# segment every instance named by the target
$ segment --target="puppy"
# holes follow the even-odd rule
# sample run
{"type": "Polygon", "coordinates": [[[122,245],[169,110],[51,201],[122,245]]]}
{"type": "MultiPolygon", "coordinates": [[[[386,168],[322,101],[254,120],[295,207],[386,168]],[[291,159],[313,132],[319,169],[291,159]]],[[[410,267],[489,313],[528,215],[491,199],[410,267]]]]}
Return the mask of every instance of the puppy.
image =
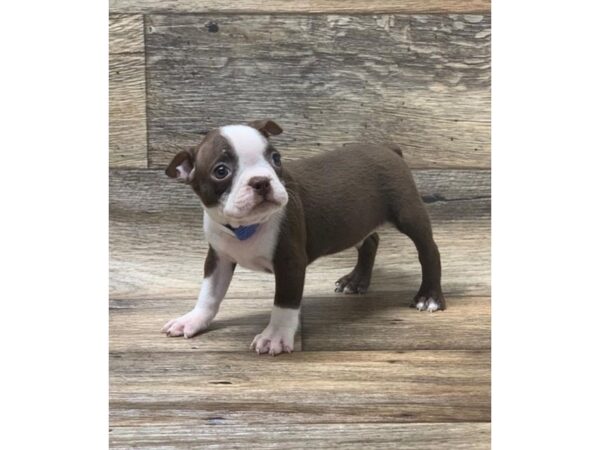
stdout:
{"type": "Polygon", "coordinates": [[[178,153],[166,169],[167,176],[187,183],[198,195],[204,208],[204,232],[209,245],[204,268],[204,278],[196,306],[188,313],[167,323],[161,330],[168,335],[190,337],[207,328],[215,316],[228,288],[237,264],[250,269],[274,274],[276,285],[274,303],[269,324],[250,344],[257,353],[276,354],[293,351],[294,336],[298,326],[306,267],[316,259],[355,246],[358,251],[358,260],[353,271],[337,281],[335,291],[347,293],[365,293],[369,285],[379,239],[374,230],[386,222],[391,223],[415,243],[422,269],[422,284],[411,305],[422,311],[445,310],[445,302],[441,287],[441,266],[439,252],[433,239],[429,217],[401,151],[394,146],[363,144],[348,146],[303,160],[283,163],[280,154],[267,138],[281,133],[282,129],[272,120],[260,120],[244,125],[229,125],[210,131],[195,149],[178,153]]]}

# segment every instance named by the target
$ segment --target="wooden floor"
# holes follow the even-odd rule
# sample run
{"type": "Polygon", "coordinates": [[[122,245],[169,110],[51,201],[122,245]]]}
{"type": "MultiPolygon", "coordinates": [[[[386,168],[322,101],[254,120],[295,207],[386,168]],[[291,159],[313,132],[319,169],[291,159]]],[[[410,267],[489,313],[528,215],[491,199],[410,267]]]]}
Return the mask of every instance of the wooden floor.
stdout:
{"type": "Polygon", "coordinates": [[[486,1],[300,2],[235,0],[231,2],[111,0],[110,33],[110,443],[112,448],[332,448],[471,449],[490,448],[490,282],[489,5],[486,1]],[[448,310],[423,314],[407,306],[420,283],[420,268],[413,243],[390,228],[383,228],[370,292],[362,297],[334,293],[334,282],[353,268],[357,255],[353,249],[316,261],[308,271],[296,352],[275,357],[251,353],[249,343],[268,323],[274,288],[273,276],[238,269],[220,312],[209,331],[190,339],[164,337],[159,331],[164,322],[191,309],[199,289],[206,246],[202,233],[202,209],[192,190],[165,177],[164,164],[175,151],[197,140],[200,129],[272,115],[285,129],[276,144],[286,159],[306,157],[350,140],[393,141],[401,144],[432,218],[436,240],[440,248],[448,310]],[[259,99],[247,86],[275,86],[259,99]]]}
{"type": "MultiPolygon", "coordinates": [[[[294,354],[275,357],[258,356],[247,349],[251,340],[268,322],[273,290],[272,277],[239,269],[222,309],[209,331],[192,339],[166,338],[158,332],[163,322],[192,308],[202,268],[201,211],[197,200],[187,194],[186,186],[174,185],[158,172],[113,171],[111,186],[111,277],[112,293],[110,321],[111,377],[111,442],[114,447],[181,447],[218,445],[269,448],[393,446],[404,448],[485,448],[489,445],[490,381],[489,214],[489,185],[480,185],[477,196],[451,198],[441,185],[435,192],[449,200],[432,204],[430,209],[444,263],[444,278],[449,310],[433,314],[417,312],[407,306],[420,281],[416,253],[408,239],[389,229],[383,230],[371,291],[363,297],[333,293],[333,282],[350,270],[356,255],[351,251],[317,261],[309,270],[301,324],[294,354]],[[462,219],[443,219],[454,214],[462,219]]],[[[487,171],[476,175],[489,180],[487,171]]]]}

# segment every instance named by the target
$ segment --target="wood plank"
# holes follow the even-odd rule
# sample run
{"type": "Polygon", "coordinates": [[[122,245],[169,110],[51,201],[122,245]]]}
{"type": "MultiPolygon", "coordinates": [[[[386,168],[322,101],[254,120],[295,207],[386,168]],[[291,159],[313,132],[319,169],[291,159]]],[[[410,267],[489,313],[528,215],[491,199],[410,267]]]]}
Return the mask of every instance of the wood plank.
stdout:
{"type": "Polygon", "coordinates": [[[144,53],[144,20],[142,15],[138,14],[109,14],[109,54],[137,53],[144,53]]]}
{"type": "MultiPolygon", "coordinates": [[[[196,297],[207,247],[203,237],[201,204],[192,190],[167,178],[162,171],[142,171],[112,170],[110,177],[110,285],[112,298],[138,298],[175,297],[192,299],[196,297]]],[[[415,171],[415,177],[422,193],[433,198],[446,198],[428,204],[434,224],[434,232],[442,255],[444,287],[448,295],[490,295],[490,276],[489,171],[415,171]]],[[[420,268],[414,246],[409,239],[390,228],[381,230],[381,241],[372,282],[372,291],[396,291],[405,298],[409,298],[420,285],[420,268]]],[[[321,297],[333,291],[334,282],[351,270],[356,260],[356,251],[353,249],[319,260],[309,267],[305,290],[305,296],[321,297]]],[[[273,276],[237,268],[229,293],[229,297],[246,296],[253,292],[260,292],[260,298],[273,295],[273,276]]]]}
{"type": "Polygon", "coordinates": [[[143,23],[143,16],[119,15],[110,17],[110,22],[109,91],[110,116],[109,121],[109,161],[110,167],[116,167],[147,168],[146,88],[143,23]]]}
{"type": "MultiPolygon", "coordinates": [[[[249,295],[245,298],[228,298],[223,303],[216,319],[206,332],[189,339],[181,338],[169,338],[159,332],[167,321],[191,310],[196,300],[192,297],[184,300],[154,299],[126,300],[122,299],[110,300],[110,350],[117,352],[146,352],[167,351],[171,352],[194,351],[231,351],[250,352],[249,346],[254,337],[268,325],[273,298],[256,298],[249,295]]],[[[294,351],[302,351],[301,328],[296,335],[294,351]]]]}
{"type": "MultiPolygon", "coordinates": [[[[305,297],[303,301],[301,321],[302,340],[298,332],[294,350],[380,350],[471,349],[490,349],[490,301],[488,297],[448,297],[448,310],[438,314],[425,314],[409,308],[410,296],[391,292],[374,292],[363,296],[332,295],[319,297],[305,297]]],[[[235,351],[248,352],[251,340],[267,325],[273,301],[271,297],[257,298],[249,293],[245,298],[227,297],[213,323],[206,332],[191,339],[168,338],[160,334],[160,329],[165,322],[190,310],[194,304],[194,299],[149,299],[129,300],[117,299],[111,301],[110,330],[110,347],[112,351],[127,352],[190,351],[235,351]]]]}
{"type": "MultiPolygon", "coordinates": [[[[110,198],[111,212],[117,217],[124,219],[128,216],[132,221],[146,213],[172,216],[174,220],[180,220],[181,216],[191,215],[195,217],[202,214],[201,206],[198,198],[188,186],[168,178],[164,172],[166,166],[158,170],[124,170],[116,169],[110,171],[110,198]]],[[[487,170],[418,170],[411,171],[417,186],[427,206],[430,216],[434,222],[458,220],[462,221],[490,218],[491,204],[491,172],[487,170]]],[[[285,155],[282,159],[284,166],[287,159],[285,155]]]]}
{"type": "MultiPolygon", "coordinates": [[[[200,237],[201,218],[186,226],[176,222],[175,217],[171,222],[149,223],[152,219],[148,217],[146,223],[136,222],[131,225],[111,222],[110,294],[112,298],[136,298],[163,297],[196,298],[201,278],[206,250],[206,243],[200,237]]],[[[490,229],[489,224],[446,222],[436,225],[436,239],[442,255],[443,277],[443,286],[447,296],[480,295],[490,295],[490,229]]],[[[379,232],[382,240],[376,261],[370,291],[396,291],[401,298],[410,298],[420,286],[421,273],[414,245],[404,236],[388,228],[379,232]]],[[[356,252],[352,249],[317,261],[308,268],[304,291],[306,296],[322,296],[333,291],[335,281],[352,269],[356,261],[356,252]]],[[[236,271],[227,296],[241,296],[260,291],[260,296],[271,296],[274,292],[274,281],[272,275],[253,272],[240,267],[236,271]]]]}
{"type": "Polygon", "coordinates": [[[488,422],[490,418],[490,351],[335,352],[302,352],[273,357],[245,352],[197,352],[113,353],[110,360],[110,381],[111,427],[152,424],[157,429],[173,423],[173,417],[190,428],[206,426],[211,418],[221,424],[224,432],[228,425],[306,423],[354,423],[377,422],[397,423],[418,422],[488,422]]]}
{"type": "Polygon", "coordinates": [[[489,349],[491,345],[491,312],[489,297],[463,297],[451,296],[447,298],[448,309],[442,312],[433,314],[423,314],[415,309],[409,308],[410,296],[389,292],[373,292],[363,296],[340,295],[333,298],[304,298],[302,309],[302,335],[303,349],[308,351],[325,350],[385,350],[428,349],[489,349]]]}
{"type": "Polygon", "coordinates": [[[378,13],[441,13],[490,12],[490,0],[378,0],[366,2],[362,0],[299,0],[295,1],[283,0],[209,0],[110,0],[110,11],[126,13],[237,13],[338,13],[355,14],[378,13]]]}
{"type": "Polygon", "coordinates": [[[300,158],[351,142],[393,142],[402,146],[412,167],[457,167],[490,168],[490,15],[481,15],[242,15],[154,15],[147,18],[149,151],[150,167],[163,167],[179,149],[198,143],[200,130],[262,117],[273,117],[283,128],[285,132],[274,140],[288,158],[300,158]]]}
{"type": "Polygon", "coordinates": [[[153,425],[144,425],[124,427],[114,427],[110,434],[110,447],[115,449],[136,447],[151,448],[186,448],[199,447],[212,449],[233,448],[289,449],[309,448],[342,449],[357,448],[419,450],[427,449],[446,450],[482,450],[490,448],[491,432],[490,424],[480,423],[388,424],[299,424],[283,425],[267,423],[237,426],[221,426],[221,418],[214,418],[203,421],[210,426],[193,427],[188,424],[163,426],[158,429],[153,425]]]}

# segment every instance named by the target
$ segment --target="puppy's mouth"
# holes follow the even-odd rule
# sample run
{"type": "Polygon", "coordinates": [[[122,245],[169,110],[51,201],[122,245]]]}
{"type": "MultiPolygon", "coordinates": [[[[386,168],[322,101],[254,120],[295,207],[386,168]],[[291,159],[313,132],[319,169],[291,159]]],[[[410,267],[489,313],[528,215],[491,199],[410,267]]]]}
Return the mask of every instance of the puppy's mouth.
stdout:
{"type": "Polygon", "coordinates": [[[281,208],[279,207],[283,206],[280,202],[273,200],[268,199],[264,199],[257,202],[249,208],[240,211],[236,211],[229,214],[228,215],[234,218],[239,219],[267,211],[267,210],[281,208]]]}
{"type": "Polygon", "coordinates": [[[262,198],[264,199],[260,200],[252,207],[251,212],[254,210],[261,208],[274,207],[279,207],[283,206],[281,202],[277,200],[270,198],[262,198]]]}
{"type": "Polygon", "coordinates": [[[272,198],[263,198],[256,201],[252,206],[241,209],[236,209],[232,211],[224,211],[224,215],[234,221],[243,225],[265,222],[270,216],[285,205],[284,203],[272,198]]]}

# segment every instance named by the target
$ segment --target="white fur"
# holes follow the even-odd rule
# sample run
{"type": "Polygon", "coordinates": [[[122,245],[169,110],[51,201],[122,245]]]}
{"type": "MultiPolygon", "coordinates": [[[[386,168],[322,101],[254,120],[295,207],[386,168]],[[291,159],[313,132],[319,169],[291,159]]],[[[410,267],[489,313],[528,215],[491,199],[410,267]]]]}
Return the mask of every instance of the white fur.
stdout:
{"type": "Polygon", "coordinates": [[[439,304],[435,300],[431,298],[429,301],[427,308],[427,311],[432,312],[434,312],[438,310],[439,308],[439,304]]]}
{"type": "MultiPolygon", "coordinates": [[[[237,156],[238,160],[238,166],[229,195],[223,197],[223,202],[220,206],[220,212],[227,223],[233,226],[248,225],[254,223],[261,223],[277,208],[285,205],[288,200],[287,191],[277,176],[270,162],[265,159],[264,153],[268,145],[267,139],[256,129],[245,125],[231,125],[220,128],[221,135],[227,139],[237,156]],[[271,184],[271,192],[267,198],[277,204],[265,204],[256,210],[252,210],[262,199],[249,184],[249,180],[254,177],[265,177],[269,179],[271,184]]],[[[209,212],[215,220],[220,221],[213,208],[209,208],[209,212]]]]}
{"type": "Polygon", "coordinates": [[[207,328],[215,317],[228,288],[233,274],[231,261],[219,256],[216,267],[211,275],[203,280],[196,306],[188,313],[176,319],[169,321],[161,330],[169,336],[179,336],[183,335],[188,338],[207,328]]]}
{"type": "Polygon", "coordinates": [[[422,311],[434,312],[438,310],[440,307],[439,303],[434,299],[432,298],[427,299],[424,297],[420,297],[415,306],[417,310],[422,311]]]}
{"type": "Polygon", "coordinates": [[[220,134],[226,138],[237,154],[241,158],[246,158],[255,159],[259,158],[267,147],[268,143],[267,139],[255,128],[245,125],[229,125],[220,128],[220,134]]]}
{"type": "Polygon", "coordinates": [[[280,225],[285,213],[285,209],[280,209],[273,214],[267,221],[261,224],[253,236],[246,240],[241,241],[237,239],[232,231],[212,219],[206,211],[204,215],[204,230],[207,240],[219,256],[223,255],[227,258],[250,270],[273,272],[273,266],[272,261],[279,234],[280,225]]]}
{"type": "Polygon", "coordinates": [[[283,352],[292,352],[293,350],[295,332],[298,329],[300,309],[281,308],[274,305],[271,315],[270,322],[263,332],[256,336],[252,342],[250,347],[258,353],[268,353],[272,355],[276,355],[283,352]]]}
{"type": "MultiPolygon", "coordinates": [[[[285,214],[285,206],[288,200],[287,192],[270,163],[266,161],[264,153],[268,144],[266,138],[254,128],[243,125],[233,125],[220,128],[220,132],[229,142],[238,157],[238,165],[229,195],[223,195],[216,207],[204,208],[204,229],[207,240],[218,256],[217,269],[203,281],[197,304],[194,309],[180,318],[169,321],[162,329],[168,336],[182,336],[189,337],[206,328],[215,316],[232,278],[231,261],[251,270],[273,272],[273,257],[278,240],[281,221],[285,214]],[[249,184],[250,179],[257,176],[270,178],[271,192],[267,199],[271,202],[261,203],[262,199],[249,184]],[[260,224],[255,234],[245,240],[239,240],[226,224],[236,227],[253,224],[260,224]]],[[[269,325],[261,334],[256,337],[252,344],[258,353],[270,353],[274,355],[283,351],[292,352],[294,335],[298,325],[299,310],[274,307],[269,325]]],[[[183,175],[186,167],[178,165],[177,170],[183,175]]]]}

